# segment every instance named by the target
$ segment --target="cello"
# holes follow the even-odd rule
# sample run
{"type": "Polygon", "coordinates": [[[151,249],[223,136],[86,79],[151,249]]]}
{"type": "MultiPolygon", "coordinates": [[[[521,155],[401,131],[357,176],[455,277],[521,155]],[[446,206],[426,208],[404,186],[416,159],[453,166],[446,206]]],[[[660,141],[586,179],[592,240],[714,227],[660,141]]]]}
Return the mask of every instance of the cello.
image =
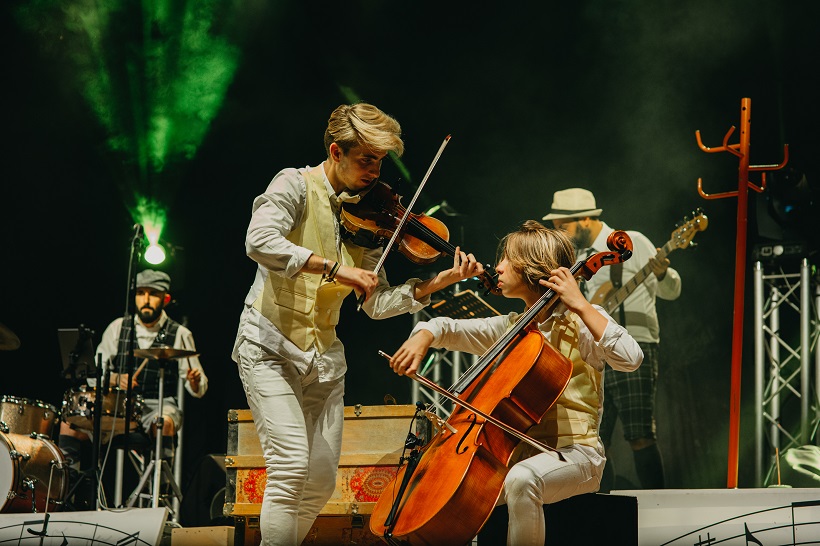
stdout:
{"type": "MultiPolygon", "coordinates": [[[[561,395],[572,375],[572,363],[549,343],[536,325],[536,319],[544,310],[550,315],[561,299],[551,290],[547,290],[536,303],[524,312],[509,331],[496,341],[474,365],[448,390],[420,376],[410,376],[456,403],[453,412],[425,446],[412,452],[374,506],[370,522],[371,532],[391,545],[463,545],[469,543],[488,519],[501,493],[513,451],[521,440],[543,451],[561,452],[527,436],[525,432],[538,423],[561,395]]],[[[571,269],[573,276],[589,280],[601,267],[623,262],[632,255],[632,242],[624,231],[615,231],[607,238],[608,252],[600,252],[574,264],[571,269]]]]}

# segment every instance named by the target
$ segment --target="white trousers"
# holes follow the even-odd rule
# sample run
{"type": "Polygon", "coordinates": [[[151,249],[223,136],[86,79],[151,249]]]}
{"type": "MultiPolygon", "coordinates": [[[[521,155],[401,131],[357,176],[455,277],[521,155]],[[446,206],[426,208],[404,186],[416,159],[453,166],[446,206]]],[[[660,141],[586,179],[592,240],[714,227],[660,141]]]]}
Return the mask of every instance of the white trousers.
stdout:
{"type": "Polygon", "coordinates": [[[303,541],[317,516],[334,492],[340,455],[344,412],[344,378],[329,382],[318,382],[318,371],[314,369],[302,376],[294,365],[250,342],[244,340],[238,349],[239,359],[238,370],[260,440],[265,461],[267,477],[260,517],[260,529],[263,546],[297,546],[303,541]]]}
{"type": "Polygon", "coordinates": [[[510,469],[505,479],[502,502],[508,504],[509,522],[507,541],[508,546],[543,546],[545,542],[545,522],[543,504],[550,504],[576,495],[598,491],[604,468],[606,459],[590,446],[576,445],[560,450],[566,461],[560,461],[554,454],[542,453],[519,462],[510,469]]]}

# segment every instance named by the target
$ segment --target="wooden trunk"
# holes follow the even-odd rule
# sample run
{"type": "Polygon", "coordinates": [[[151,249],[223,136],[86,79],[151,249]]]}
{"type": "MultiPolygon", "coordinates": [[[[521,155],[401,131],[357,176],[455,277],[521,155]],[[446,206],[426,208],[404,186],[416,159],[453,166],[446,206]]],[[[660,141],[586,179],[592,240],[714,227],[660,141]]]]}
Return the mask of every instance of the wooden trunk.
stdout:
{"type": "MultiPolygon", "coordinates": [[[[344,424],[341,455],[335,491],[303,543],[319,545],[361,544],[380,544],[380,539],[369,532],[369,518],[376,501],[395,475],[416,408],[412,405],[366,406],[357,405],[344,407],[344,424]]],[[[249,410],[228,410],[228,440],[226,462],[227,479],[224,515],[233,517],[237,528],[237,546],[249,546],[259,543],[259,518],[266,477],[264,461],[257,433],[249,410]]],[[[422,417],[413,427],[413,432],[421,437],[424,444],[429,440],[430,423],[422,417]]]]}

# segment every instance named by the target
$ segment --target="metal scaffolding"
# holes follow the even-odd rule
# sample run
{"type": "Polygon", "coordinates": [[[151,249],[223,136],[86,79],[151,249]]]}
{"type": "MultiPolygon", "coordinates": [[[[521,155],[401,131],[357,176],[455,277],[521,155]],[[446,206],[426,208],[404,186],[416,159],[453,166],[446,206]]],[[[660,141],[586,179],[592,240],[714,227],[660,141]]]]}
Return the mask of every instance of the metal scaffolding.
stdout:
{"type": "Polygon", "coordinates": [[[787,449],[817,442],[816,434],[820,412],[818,397],[820,390],[820,351],[816,351],[820,327],[817,320],[820,315],[820,289],[810,273],[811,267],[807,259],[801,259],[798,272],[786,272],[780,264],[764,264],[759,261],[754,264],[755,347],[755,401],[756,405],[755,434],[756,445],[755,460],[756,486],[761,487],[777,482],[772,476],[777,464],[777,455],[787,449]]]}
{"type": "MultiPolygon", "coordinates": [[[[469,367],[475,362],[477,356],[463,353],[458,351],[431,350],[427,359],[419,370],[418,374],[427,377],[437,384],[447,388],[456,382],[463,372],[465,364],[469,367]]],[[[451,414],[453,407],[453,402],[449,401],[436,392],[425,389],[417,382],[413,381],[411,385],[411,399],[414,404],[420,401],[427,405],[433,405],[436,414],[445,419],[451,414]]],[[[413,314],[413,321],[414,327],[418,322],[433,318],[425,309],[413,314]]]]}

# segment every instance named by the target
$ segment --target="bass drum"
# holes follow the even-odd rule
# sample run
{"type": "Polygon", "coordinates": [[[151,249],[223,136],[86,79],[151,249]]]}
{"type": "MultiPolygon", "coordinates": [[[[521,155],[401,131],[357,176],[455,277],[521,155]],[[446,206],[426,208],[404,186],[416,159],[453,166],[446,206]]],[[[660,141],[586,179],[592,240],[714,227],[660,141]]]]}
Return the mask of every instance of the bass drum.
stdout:
{"type": "Polygon", "coordinates": [[[68,465],[63,454],[56,444],[47,438],[10,433],[0,433],[0,513],[46,512],[62,511],[68,490],[68,465]]]}
{"type": "Polygon", "coordinates": [[[42,401],[3,395],[0,399],[0,431],[27,435],[33,433],[49,437],[53,435],[54,427],[58,421],[57,408],[42,401]]]}

